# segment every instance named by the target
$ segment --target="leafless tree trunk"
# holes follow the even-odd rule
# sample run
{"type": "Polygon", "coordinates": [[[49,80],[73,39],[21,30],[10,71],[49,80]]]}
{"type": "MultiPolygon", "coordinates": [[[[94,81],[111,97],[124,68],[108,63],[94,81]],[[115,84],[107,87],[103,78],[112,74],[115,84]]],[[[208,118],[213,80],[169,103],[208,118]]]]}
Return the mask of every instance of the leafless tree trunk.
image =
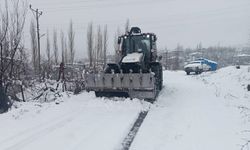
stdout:
{"type": "Polygon", "coordinates": [[[121,34],[120,28],[118,27],[114,37],[114,44],[115,56],[116,62],[118,62],[121,56],[119,49],[119,47],[118,42],[117,42],[119,37],[121,34]]]}
{"type": "Polygon", "coordinates": [[[177,70],[180,69],[180,55],[183,50],[183,48],[178,42],[177,47],[175,50],[175,54],[173,62],[173,70],[177,70]]]}
{"type": "Polygon", "coordinates": [[[61,31],[61,58],[63,63],[65,63],[65,42],[64,44],[65,40],[63,31],[61,31]]]}
{"type": "Polygon", "coordinates": [[[96,39],[96,50],[95,55],[96,53],[95,58],[96,67],[100,62],[104,62],[102,61],[103,59],[103,55],[102,57],[103,53],[102,50],[103,46],[102,41],[103,40],[102,35],[101,26],[99,25],[97,30],[96,39]]]}
{"type": "Polygon", "coordinates": [[[32,57],[32,62],[35,73],[37,74],[38,72],[37,73],[38,69],[37,71],[38,63],[37,65],[38,61],[37,63],[38,57],[37,59],[38,55],[37,57],[38,52],[37,45],[37,37],[36,33],[35,24],[33,20],[32,19],[30,26],[30,31],[31,41],[32,57]]]}
{"type": "Polygon", "coordinates": [[[50,41],[49,36],[49,32],[47,29],[47,38],[46,47],[47,61],[47,71],[46,71],[47,73],[47,77],[48,79],[51,71],[51,52],[50,41]]]}
{"type": "Polygon", "coordinates": [[[68,63],[69,59],[68,61],[68,54],[67,41],[65,37],[64,42],[64,49],[65,47],[64,52],[64,59],[65,63],[68,63]]]}
{"type": "Polygon", "coordinates": [[[117,41],[118,41],[118,38],[121,34],[120,28],[118,26],[116,33],[115,31],[114,40],[114,50],[117,51],[119,49],[117,41]]]}
{"type": "Polygon", "coordinates": [[[107,50],[108,42],[108,38],[107,31],[108,33],[107,29],[107,25],[106,24],[104,29],[103,36],[103,59],[104,63],[103,61],[104,66],[103,64],[103,70],[106,66],[107,62],[107,50]]]}
{"type": "Polygon", "coordinates": [[[73,23],[71,19],[70,26],[68,32],[68,43],[70,55],[70,63],[73,64],[74,60],[75,51],[74,44],[75,32],[73,28],[73,23]]]}
{"type": "Polygon", "coordinates": [[[51,59],[50,52],[51,54],[50,50],[51,52],[50,45],[49,32],[47,29],[47,41],[46,46],[47,60],[49,65],[51,63],[51,59]]]}
{"type": "Polygon", "coordinates": [[[57,34],[56,30],[54,30],[53,35],[53,42],[54,56],[55,65],[58,65],[58,57],[59,53],[58,55],[58,49],[57,38],[57,34]]]}
{"type": "Polygon", "coordinates": [[[87,31],[87,46],[89,61],[89,67],[93,67],[93,58],[94,60],[93,56],[94,52],[93,52],[94,50],[93,43],[94,45],[93,41],[93,37],[94,39],[93,34],[93,23],[89,23],[87,31]]]}

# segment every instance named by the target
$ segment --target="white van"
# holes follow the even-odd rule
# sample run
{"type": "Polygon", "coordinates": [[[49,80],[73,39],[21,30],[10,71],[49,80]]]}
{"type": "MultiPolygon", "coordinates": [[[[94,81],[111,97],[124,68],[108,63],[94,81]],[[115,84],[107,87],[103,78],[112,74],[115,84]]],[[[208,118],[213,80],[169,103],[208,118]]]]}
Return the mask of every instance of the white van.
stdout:
{"type": "Polygon", "coordinates": [[[205,71],[207,71],[211,70],[211,67],[203,62],[201,61],[193,61],[184,66],[184,69],[187,75],[188,75],[192,72],[196,73],[194,74],[199,74],[205,71]]]}

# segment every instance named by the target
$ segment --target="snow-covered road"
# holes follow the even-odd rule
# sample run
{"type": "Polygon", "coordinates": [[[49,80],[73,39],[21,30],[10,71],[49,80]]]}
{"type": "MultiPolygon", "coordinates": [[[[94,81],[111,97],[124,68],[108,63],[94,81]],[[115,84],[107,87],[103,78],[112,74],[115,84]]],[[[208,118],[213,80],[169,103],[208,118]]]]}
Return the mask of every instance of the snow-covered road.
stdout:
{"type": "MultiPolygon", "coordinates": [[[[184,72],[166,72],[164,75],[165,88],[161,94],[156,105],[152,106],[132,145],[131,149],[136,150],[164,150],[168,149],[181,150],[233,150],[241,149],[243,145],[250,136],[250,132],[246,136],[242,131],[249,128],[249,123],[243,121],[239,110],[236,104],[229,101],[231,100],[224,96],[229,93],[223,93],[222,90],[229,91],[238,91],[238,94],[243,96],[233,100],[238,101],[244,101],[246,106],[247,101],[249,104],[250,93],[247,93],[240,84],[234,84],[234,80],[232,78],[232,72],[236,81],[243,75],[240,70],[236,70],[233,66],[228,70],[219,71],[215,73],[204,73],[201,75],[195,76],[186,76],[184,72]],[[217,76],[216,80],[213,76],[217,76]],[[240,94],[239,89],[242,89],[240,94]]],[[[250,72],[248,75],[248,79],[250,79],[250,72]]],[[[246,66],[244,69],[246,74],[246,66]]]]}
{"type": "Polygon", "coordinates": [[[213,73],[206,73],[196,76],[194,75],[186,76],[183,71],[171,72],[168,71],[164,72],[164,88],[160,94],[157,102],[151,106],[149,103],[129,99],[117,101],[100,98],[96,98],[93,93],[85,93],[69,98],[65,96],[60,104],[48,103],[39,104],[30,102],[18,104],[18,108],[13,108],[7,113],[0,115],[0,150],[80,150],[84,149],[89,150],[113,150],[120,149],[123,141],[141,111],[150,109],[133,142],[130,149],[137,150],[163,150],[168,149],[181,150],[185,149],[190,150],[225,150],[244,150],[248,147],[242,147],[250,138],[250,93],[243,87],[250,81],[250,77],[246,67],[238,71],[233,67],[229,67],[213,73]]]}
{"type": "Polygon", "coordinates": [[[84,93],[82,94],[71,98],[58,105],[52,104],[45,104],[41,105],[32,103],[26,104],[17,109],[0,116],[0,150],[68,150],[97,149],[107,150],[116,149],[120,147],[123,139],[126,135],[141,110],[143,110],[148,107],[141,104],[140,100],[133,100],[135,101],[128,100],[121,102],[117,101],[117,102],[95,98],[93,94],[84,93]]]}

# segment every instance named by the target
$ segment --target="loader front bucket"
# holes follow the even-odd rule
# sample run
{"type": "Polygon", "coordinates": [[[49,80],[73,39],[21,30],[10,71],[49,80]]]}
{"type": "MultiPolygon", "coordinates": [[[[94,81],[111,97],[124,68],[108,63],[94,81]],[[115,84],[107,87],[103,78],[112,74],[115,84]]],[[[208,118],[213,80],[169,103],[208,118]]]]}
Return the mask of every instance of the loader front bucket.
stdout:
{"type": "Polygon", "coordinates": [[[97,74],[90,74],[86,73],[85,75],[85,79],[86,83],[85,87],[87,91],[95,91],[96,95],[96,96],[101,97],[101,96],[110,97],[126,97],[142,99],[151,100],[155,100],[158,93],[155,82],[156,82],[156,80],[154,76],[154,73],[134,73],[124,74],[120,73],[116,74],[107,74],[103,73],[97,74]]]}

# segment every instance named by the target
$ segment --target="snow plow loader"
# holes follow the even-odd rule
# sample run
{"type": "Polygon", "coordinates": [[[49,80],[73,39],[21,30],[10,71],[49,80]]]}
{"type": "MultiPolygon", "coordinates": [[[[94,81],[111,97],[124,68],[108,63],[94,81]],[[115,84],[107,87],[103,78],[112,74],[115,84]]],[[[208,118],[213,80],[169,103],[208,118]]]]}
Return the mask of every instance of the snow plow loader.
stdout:
{"type": "Polygon", "coordinates": [[[117,57],[118,63],[113,63],[107,64],[106,68],[103,72],[95,73],[85,73],[85,79],[86,83],[85,87],[87,91],[94,91],[97,97],[126,97],[142,99],[153,102],[156,98],[162,88],[163,84],[163,79],[162,67],[157,56],[156,42],[157,38],[155,34],[151,33],[141,33],[140,28],[136,27],[132,27],[130,31],[127,34],[123,35],[118,38],[118,44],[117,57]]]}

